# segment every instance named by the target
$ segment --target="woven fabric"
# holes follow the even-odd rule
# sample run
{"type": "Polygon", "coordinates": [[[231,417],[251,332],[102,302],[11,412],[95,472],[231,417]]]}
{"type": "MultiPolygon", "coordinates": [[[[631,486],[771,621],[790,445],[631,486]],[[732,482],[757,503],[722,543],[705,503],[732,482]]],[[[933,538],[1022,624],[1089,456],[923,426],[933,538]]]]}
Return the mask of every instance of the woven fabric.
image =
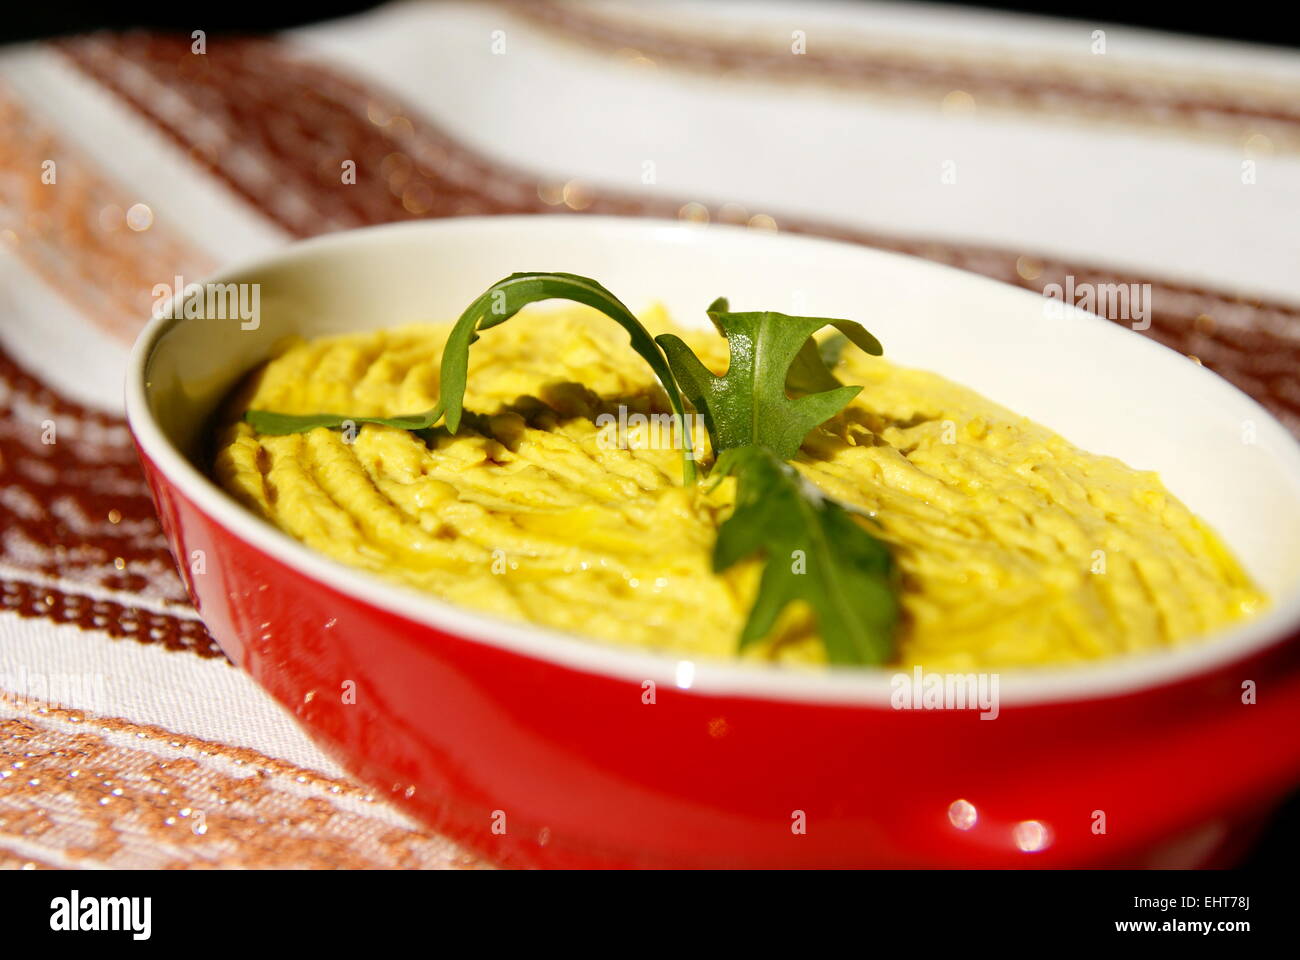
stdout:
{"type": "Polygon", "coordinates": [[[1150,283],[1149,334],[1225,376],[1300,432],[1300,272],[1295,269],[1294,219],[1300,203],[1300,66],[1291,55],[1093,25],[865,4],[714,5],[701,3],[408,3],[266,39],[104,33],[0,50],[0,662],[0,867],[475,867],[479,861],[395,811],[383,785],[359,785],[312,744],[288,715],[227,661],[185,599],[120,416],[121,379],[127,351],[157,296],[155,290],[318,233],[407,219],[507,213],[621,213],[814,233],[920,255],[1040,291],[1048,284],[1150,283]]]}

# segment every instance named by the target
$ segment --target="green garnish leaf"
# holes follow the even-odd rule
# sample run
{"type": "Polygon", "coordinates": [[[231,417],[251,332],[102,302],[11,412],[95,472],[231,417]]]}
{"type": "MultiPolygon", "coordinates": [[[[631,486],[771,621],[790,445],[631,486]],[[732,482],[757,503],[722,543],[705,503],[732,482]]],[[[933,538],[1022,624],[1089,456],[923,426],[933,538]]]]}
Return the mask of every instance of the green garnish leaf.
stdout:
{"type": "Polygon", "coordinates": [[[716,455],[743,446],[764,446],[783,460],[793,459],[809,432],[846,406],[862,387],[839,385],[811,334],[830,325],[870,355],[882,354],[880,343],[861,325],[851,321],[828,318],[790,316],[773,312],[729,313],[726,299],[719,298],[709,309],[709,317],[728,342],[730,358],[726,374],[713,375],[677,335],[665,334],[657,338],[683,391],[703,417],[716,455]]]}
{"type": "MultiPolygon", "coordinates": [[[[811,337],[805,342],[792,363],[786,379],[786,389],[792,396],[831,390],[843,385],[831,372],[838,363],[845,347],[851,342],[844,334],[837,332],[819,343],[811,337]]],[[[876,349],[866,351],[878,356],[882,351],[873,337],[876,349]]]]}
{"type": "MultiPolygon", "coordinates": [[[[627,307],[600,283],[588,278],[566,273],[525,272],[512,274],[492,285],[461,314],[445,345],[441,364],[439,404],[422,414],[384,418],[329,414],[291,415],[249,410],[244,418],[262,434],[282,434],[304,432],[320,427],[339,429],[349,422],[378,424],[416,431],[430,428],[442,416],[448,431],[454,434],[459,429],[467,380],[469,347],[478,339],[479,332],[509,320],[528,304],[549,299],[566,299],[592,307],[619,323],[628,332],[632,348],[648,363],[666,392],[673,410],[684,426],[686,410],[678,386],[659,346],[627,307]]],[[[682,449],[684,482],[694,483],[696,476],[693,449],[682,449]]]]}
{"type": "MultiPolygon", "coordinates": [[[[457,321],[445,345],[441,367],[440,398],[448,430],[455,433],[459,425],[467,376],[469,346],[478,339],[478,332],[506,321],[530,303],[550,299],[566,299],[595,308],[617,322],[628,332],[632,348],[648,363],[666,392],[673,410],[683,425],[689,423],[678,386],[662,352],[650,334],[622,302],[597,281],[573,274],[524,272],[513,274],[493,285],[469,306],[457,321]]],[[[694,449],[687,448],[682,450],[684,478],[688,484],[695,481],[694,449]]]]}
{"type": "MultiPolygon", "coordinates": [[[[566,299],[595,308],[621,325],[628,333],[632,347],[650,366],[667,394],[674,413],[684,428],[686,411],[676,382],[662,352],[649,333],[624,304],[597,281],[573,274],[524,272],[514,274],[496,283],[470,305],[457,321],[445,345],[441,366],[440,397],[448,430],[455,434],[459,426],[467,377],[469,346],[478,339],[478,332],[506,321],[528,304],[549,299],[566,299]]],[[[684,482],[691,485],[696,478],[693,449],[684,445],[682,453],[684,482]]]]}
{"type": "Polygon", "coordinates": [[[293,415],[264,411],[248,410],[243,418],[262,435],[279,435],[308,432],[319,427],[341,429],[350,424],[375,424],[413,431],[426,429],[432,426],[442,414],[442,408],[440,403],[423,414],[387,418],[326,414],[293,415]]]}
{"type": "Polygon", "coordinates": [[[765,558],[758,594],[738,642],[742,650],[766,636],[789,603],[803,599],[813,610],[830,663],[869,666],[889,661],[893,650],[893,634],[899,615],[892,558],[887,546],[870,534],[852,510],[823,495],[792,466],[764,447],[742,446],[723,451],[710,476],[735,475],[738,481],[734,511],[719,529],[713,555],[714,572],[721,572],[744,558],[761,551],[765,558]]]}

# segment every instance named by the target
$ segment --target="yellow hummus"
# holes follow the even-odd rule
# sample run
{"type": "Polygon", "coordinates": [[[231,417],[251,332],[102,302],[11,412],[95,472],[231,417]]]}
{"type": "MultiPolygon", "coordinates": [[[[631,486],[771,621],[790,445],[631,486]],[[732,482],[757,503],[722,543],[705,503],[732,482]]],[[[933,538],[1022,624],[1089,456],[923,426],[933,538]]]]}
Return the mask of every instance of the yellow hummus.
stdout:
{"type": "MultiPolygon", "coordinates": [[[[709,564],[717,526],[729,511],[735,481],[684,489],[679,454],[651,430],[629,430],[621,442],[608,417],[668,410],[661,390],[618,326],[587,308],[527,310],[527,315],[487,331],[470,352],[466,423],[454,438],[439,429],[430,442],[402,430],[366,425],[352,436],[323,428],[301,435],[260,436],[237,418],[246,409],[387,416],[419,412],[435,404],[445,326],[415,326],[290,344],[232,399],[231,420],[219,439],[214,471],[220,483],[259,515],[320,552],[466,607],[613,642],[695,655],[731,656],[758,584],[757,560],[715,576],[709,564]]],[[[944,670],[1080,661],[1183,644],[1251,614],[1264,600],[1213,532],[1164,489],[1157,475],[1081,451],[1048,430],[932,373],[902,368],[848,348],[836,372],[842,381],[866,386],[856,401],[808,438],[796,467],[826,492],[873,514],[903,573],[898,664],[944,670]]],[[[752,657],[824,661],[811,615],[794,607],[752,657]]],[[[714,334],[678,331],[715,372],[726,370],[726,342],[714,334]]],[[[642,319],[654,333],[667,329],[666,317],[654,312],[642,319]]],[[[695,440],[706,451],[703,426],[695,440]]]]}

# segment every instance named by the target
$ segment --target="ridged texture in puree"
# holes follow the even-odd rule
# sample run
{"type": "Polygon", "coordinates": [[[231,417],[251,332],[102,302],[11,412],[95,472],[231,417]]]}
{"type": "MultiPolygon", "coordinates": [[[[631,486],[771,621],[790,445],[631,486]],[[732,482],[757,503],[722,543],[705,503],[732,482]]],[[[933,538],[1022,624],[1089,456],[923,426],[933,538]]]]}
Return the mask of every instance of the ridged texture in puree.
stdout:
{"type": "MultiPolygon", "coordinates": [[[[282,412],[391,416],[421,411],[435,404],[445,326],[415,326],[290,344],[235,396],[215,454],[215,474],[222,485],[257,514],[322,553],[473,609],[619,643],[694,655],[735,656],[736,640],[759,580],[757,561],[715,576],[709,563],[716,527],[729,512],[734,481],[685,490],[677,450],[646,447],[644,431],[631,434],[633,449],[620,449],[595,422],[600,414],[668,412],[662,392],[617,325],[588,309],[529,309],[521,317],[486,332],[470,351],[467,421],[455,438],[438,429],[430,440],[390,427],[363,426],[350,445],[338,431],[262,437],[237,419],[247,407],[282,412]]],[[[807,440],[796,466],[822,490],[873,514],[900,567],[903,609],[897,664],[944,670],[1080,661],[1183,644],[1253,613],[1264,600],[1213,532],[1164,489],[1157,475],[1076,449],[1058,435],[938,376],[848,350],[836,372],[843,381],[866,386],[856,401],[807,440]]],[[[771,639],[745,656],[824,662],[813,619],[793,607],[771,639]]],[[[726,368],[726,342],[712,333],[681,333],[715,373],[726,368]]],[[[643,319],[655,333],[669,328],[665,317],[655,312],[643,319]]],[[[702,424],[695,441],[707,450],[702,424]]]]}

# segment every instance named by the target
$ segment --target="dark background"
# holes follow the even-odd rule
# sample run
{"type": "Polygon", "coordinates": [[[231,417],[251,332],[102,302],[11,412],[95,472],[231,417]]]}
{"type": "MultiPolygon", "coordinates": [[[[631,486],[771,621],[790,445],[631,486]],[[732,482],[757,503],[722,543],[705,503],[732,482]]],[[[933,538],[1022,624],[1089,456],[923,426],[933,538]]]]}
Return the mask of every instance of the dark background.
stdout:
{"type": "MultiPolygon", "coordinates": [[[[81,2],[10,2],[0,15],[0,43],[108,29],[140,27],[186,31],[203,28],[211,33],[272,31],[358,12],[380,5],[339,0],[316,0],[312,4],[251,4],[183,1],[171,3],[118,4],[81,2]]],[[[1095,24],[1120,24],[1214,38],[1265,43],[1276,46],[1300,47],[1300,18],[1295,9],[1281,4],[1135,3],[1109,2],[1020,2],[1006,0],[994,3],[961,3],[954,6],[1064,17],[1095,24]]],[[[1300,850],[1300,793],[1276,816],[1249,856],[1244,866],[1277,869],[1291,866],[1300,850]]]]}
{"type": "MultiPolygon", "coordinates": [[[[380,4],[340,0],[315,0],[311,3],[236,3],[199,0],[192,2],[118,4],[85,2],[10,0],[0,15],[0,42],[111,28],[142,26],[190,31],[199,28],[214,32],[244,32],[280,29],[299,24],[328,19],[363,10],[380,4]]],[[[1218,4],[1201,2],[1127,3],[1116,0],[1060,0],[958,3],[954,5],[1067,17],[1090,23],[1124,24],[1168,31],[1288,46],[1300,46],[1300,29],[1294,5],[1253,3],[1218,4]]]]}

